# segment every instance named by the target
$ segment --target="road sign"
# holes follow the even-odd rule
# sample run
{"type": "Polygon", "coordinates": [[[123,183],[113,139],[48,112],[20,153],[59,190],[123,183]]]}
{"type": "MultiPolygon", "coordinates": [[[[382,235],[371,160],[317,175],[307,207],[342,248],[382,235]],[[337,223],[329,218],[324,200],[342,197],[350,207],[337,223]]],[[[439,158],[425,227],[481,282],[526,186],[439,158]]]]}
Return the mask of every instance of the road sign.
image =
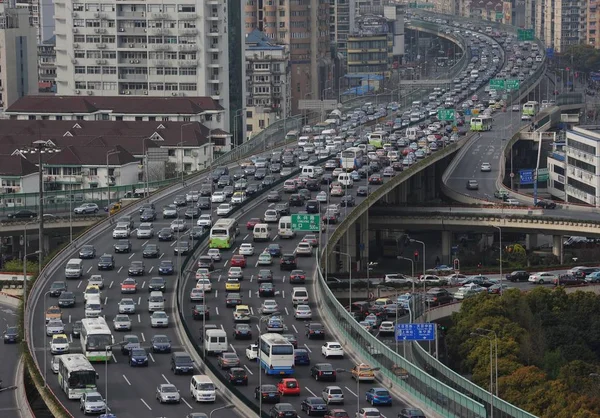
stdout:
{"type": "Polygon", "coordinates": [[[537,181],[540,182],[548,181],[549,177],[549,172],[548,168],[540,168],[538,171],[537,181]]]}
{"type": "Polygon", "coordinates": [[[297,231],[320,231],[321,220],[319,215],[292,214],[291,217],[292,230],[297,231]]]}
{"type": "Polygon", "coordinates": [[[455,110],[453,109],[439,109],[438,112],[437,116],[440,121],[453,121],[455,118],[455,110]]]}
{"type": "Polygon", "coordinates": [[[497,90],[501,90],[505,89],[505,80],[503,79],[491,79],[490,82],[489,87],[490,85],[490,89],[497,90]]]}
{"type": "Polygon", "coordinates": [[[507,79],[505,85],[507,90],[518,90],[520,87],[520,80],[516,79],[507,79]]]}
{"type": "Polygon", "coordinates": [[[403,323],[396,325],[395,336],[397,341],[435,341],[435,323],[403,323]]]}
{"type": "Polygon", "coordinates": [[[535,170],[531,169],[521,169],[520,171],[519,169],[520,182],[522,185],[527,184],[533,184],[534,174],[535,170]]]}
{"type": "Polygon", "coordinates": [[[517,31],[517,35],[518,41],[533,41],[534,39],[534,30],[532,29],[518,29],[517,31]]]}

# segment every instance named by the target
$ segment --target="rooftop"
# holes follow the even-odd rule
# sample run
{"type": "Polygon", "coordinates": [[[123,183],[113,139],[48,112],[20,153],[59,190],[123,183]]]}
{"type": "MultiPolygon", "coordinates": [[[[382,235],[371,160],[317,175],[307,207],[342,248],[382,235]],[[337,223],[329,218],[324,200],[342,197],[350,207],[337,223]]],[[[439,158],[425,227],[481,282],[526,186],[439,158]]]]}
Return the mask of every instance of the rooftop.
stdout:
{"type": "Polygon", "coordinates": [[[263,32],[255,28],[253,31],[246,35],[246,48],[249,50],[284,50],[286,46],[277,43],[272,39],[268,38],[263,32]]]}
{"type": "Polygon", "coordinates": [[[17,156],[13,156],[9,154],[0,154],[0,177],[4,177],[11,176],[19,177],[24,176],[38,172],[36,165],[32,163],[24,157],[16,155],[17,156]]]}

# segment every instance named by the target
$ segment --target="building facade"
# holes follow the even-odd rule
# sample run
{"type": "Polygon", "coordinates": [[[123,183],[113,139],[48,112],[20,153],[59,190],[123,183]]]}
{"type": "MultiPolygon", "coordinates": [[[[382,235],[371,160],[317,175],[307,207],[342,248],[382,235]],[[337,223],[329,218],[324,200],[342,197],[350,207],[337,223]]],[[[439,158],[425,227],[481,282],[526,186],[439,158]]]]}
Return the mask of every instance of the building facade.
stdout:
{"type": "Polygon", "coordinates": [[[29,24],[28,10],[16,8],[3,8],[0,4],[0,108],[6,108],[23,96],[36,93],[38,89],[37,37],[35,28],[29,24]]]}
{"type": "Polygon", "coordinates": [[[330,3],[330,26],[329,30],[330,34],[330,42],[335,48],[336,53],[341,55],[341,59],[346,59],[347,53],[347,46],[348,36],[351,30],[351,16],[350,12],[355,6],[355,0],[332,0],[330,3]]]}
{"type": "Polygon", "coordinates": [[[55,37],[51,37],[51,38],[38,44],[38,63],[39,93],[56,93],[56,64],[55,41],[55,37]]]}
{"type": "Polygon", "coordinates": [[[219,102],[225,110],[225,118],[229,122],[229,56],[227,4],[219,0],[167,2],[160,0],[150,0],[142,4],[125,1],[90,4],[76,0],[55,0],[57,90],[60,95],[108,96],[152,96],[156,97],[179,96],[208,96],[219,102]]]}
{"type": "Polygon", "coordinates": [[[350,76],[367,76],[372,75],[388,79],[391,73],[393,58],[393,45],[394,39],[390,24],[395,23],[383,17],[371,16],[366,16],[361,18],[357,24],[357,31],[348,36],[347,73],[350,76]]]}
{"type": "Polygon", "coordinates": [[[246,36],[246,50],[245,54],[246,62],[247,89],[246,96],[246,137],[249,138],[258,133],[275,121],[289,116],[291,112],[289,51],[286,45],[279,44],[268,38],[256,28],[246,36]]]}

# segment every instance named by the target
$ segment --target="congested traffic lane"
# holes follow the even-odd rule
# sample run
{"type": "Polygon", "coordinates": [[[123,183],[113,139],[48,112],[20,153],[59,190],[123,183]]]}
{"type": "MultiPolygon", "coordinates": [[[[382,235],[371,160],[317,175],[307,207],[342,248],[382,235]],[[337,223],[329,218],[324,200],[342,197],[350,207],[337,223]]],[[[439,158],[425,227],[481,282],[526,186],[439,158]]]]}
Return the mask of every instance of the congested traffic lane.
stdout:
{"type": "MultiPolygon", "coordinates": [[[[152,335],[166,334],[172,342],[172,351],[185,351],[176,337],[173,323],[175,312],[170,303],[171,295],[175,288],[178,261],[173,249],[177,241],[167,242],[158,242],[157,233],[162,227],[169,227],[173,219],[162,219],[161,208],[173,202],[175,194],[154,202],[159,218],[153,222],[155,235],[152,239],[137,239],[135,229],[130,238],[132,249],[131,253],[115,253],[113,246],[117,240],[112,238],[112,229],[87,242],[74,241],[73,258],[78,258],[78,251],[84,244],[93,244],[96,250],[96,258],[84,261],[84,274],[81,280],[68,280],[68,290],[76,293],[76,307],[63,309],[63,319],[71,342],[72,352],[81,352],[79,340],[71,337],[72,324],[84,317],[83,293],[91,274],[102,274],[105,286],[102,292],[103,314],[111,329],[113,319],[118,312],[118,303],[122,297],[133,297],[137,304],[135,314],[130,316],[132,323],[131,331],[113,331],[115,342],[120,342],[124,334],[136,334],[140,340],[141,346],[149,351],[152,335]],[[170,259],[175,263],[175,275],[165,276],[167,286],[165,307],[169,318],[169,328],[151,328],[148,307],[148,289],[147,284],[151,277],[160,276],[157,271],[160,261],[170,259]],[[138,290],[134,295],[121,295],[120,284],[128,276],[127,271],[131,261],[144,261],[146,274],[137,278],[138,290]],[[97,268],[98,258],[105,252],[115,256],[115,269],[100,272],[97,268]],[[160,254],[157,259],[141,257],[143,248],[147,243],[159,243],[160,254]]],[[[207,412],[225,403],[221,397],[214,405],[194,404],[189,395],[189,376],[174,375],[170,369],[170,354],[149,354],[149,364],[147,368],[129,367],[127,356],[122,354],[118,346],[113,349],[113,361],[108,366],[108,405],[111,411],[120,417],[158,416],[165,417],[181,417],[192,411],[207,412]],[[160,405],[155,397],[156,386],[168,382],[174,384],[181,392],[182,400],[180,404],[160,405]]],[[[67,400],[50,368],[52,357],[48,349],[50,339],[45,336],[43,321],[44,304],[41,300],[34,308],[33,326],[38,332],[34,333],[34,345],[40,366],[44,367],[43,355],[47,354],[47,381],[54,392],[74,416],[80,415],[79,403],[67,400]]],[[[99,375],[98,390],[105,397],[105,372],[103,363],[94,364],[99,375]]],[[[63,270],[59,270],[48,282],[47,288],[55,281],[65,281],[63,270]]],[[[47,307],[56,304],[56,299],[45,295],[47,307]]],[[[135,227],[139,226],[139,214],[134,212],[135,227]]],[[[113,216],[117,221],[125,212],[113,216]]],[[[185,191],[193,189],[198,186],[189,185],[185,191]]],[[[181,234],[182,239],[188,239],[186,232],[181,234]]],[[[180,215],[186,210],[183,206],[180,215]]]]}

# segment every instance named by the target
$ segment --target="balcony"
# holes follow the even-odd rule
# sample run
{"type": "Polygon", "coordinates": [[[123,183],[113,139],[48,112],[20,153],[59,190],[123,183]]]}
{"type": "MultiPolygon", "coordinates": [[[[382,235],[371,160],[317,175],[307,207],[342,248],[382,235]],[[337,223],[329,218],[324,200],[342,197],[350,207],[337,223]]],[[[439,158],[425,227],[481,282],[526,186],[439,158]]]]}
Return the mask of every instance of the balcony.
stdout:
{"type": "Polygon", "coordinates": [[[219,35],[219,29],[216,27],[212,27],[208,29],[210,30],[209,31],[208,36],[213,37],[218,37],[219,35]]]}
{"type": "Polygon", "coordinates": [[[212,78],[208,80],[208,83],[211,84],[220,84],[222,82],[218,77],[212,76],[212,78]]]}
{"type": "Polygon", "coordinates": [[[222,66],[221,64],[217,63],[210,63],[206,66],[209,68],[221,68],[222,66]]]}
{"type": "Polygon", "coordinates": [[[151,30],[150,28],[151,34],[156,35],[168,35],[172,32],[168,29],[162,28],[152,28],[151,30]]]}
{"type": "Polygon", "coordinates": [[[169,62],[170,61],[164,60],[152,60],[151,62],[153,67],[163,67],[168,66],[169,62]]]}
{"type": "Polygon", "coordinates": [[[155,44],[151,46],[154,51],[167,51],[171,50],[171,45],[167,44],[155,44]]]}
{"type": "Polygon", "coordinates": [[[83,182],[83,176],[81,175],[64,175],[62,176],[47,176],[50,177],[54,177],[54,181],[58,183],[67,184],[79,184],[83,182]]]}
{"type": "Polygon", "coordinates": [[[143,35],[141,34],[147,33],[147,28],[135,27],[129,27],[123,26],[118,28],[118,34],[130,34],[143,35]]]}
{"type": "Polygon", "coordinates": [[[220,16],[217,14],[212,14],[208,16],[207,16],[206,20],[211,21],[218,21],[220,20],[220,16]]]}
{"type": "Polygon", "coordinates": [[[220,52],[220,48],[219,48],[218,44],[216,45],[210,45],[207,50],[207,51],[212,53],[216,53],[220,52]]]}
{"type": "Polygon", "coordinates": [[[187,36],[195,36],[198,34],[198,30],[195,28],[188,28],[186,29],[182,29],[179,31],[180,35],[187,36]]]}
{"type": "Polygon", "coordinates": [[[180,13],[178,14],[178,18],[181,22],[181,20],[185,21],[186,20],[196,20],[197,18],[197,14],[195,13],[180,13]]]}
{"type": "Polygon", "coordinates": [[[148,75],[146,74],[119,74],[118,77],[119,80],[129,81],[133,81],[144,82],[148,80],[148,75]]]}
{"type": "Polygon", "coordinates": [[[162,13],[162,12],[160,13],[153,13],[148,17],[152,20],[169,20],[171,17],[171,15],[167,13],[162,13]]]}
{"type": "Polygon", "coordinates": [[[188,67],[186,68],[197,67],[198,65],[198,60],[180,60],[178,63],[179,67],[188,67]]]}
{"type": "Polygon", "coordinates": [[[199,47],[195,44],[180,44],[179,46],[179,50],[182,51],[189,51],[191,52],[198,51],[199,47]]]}

